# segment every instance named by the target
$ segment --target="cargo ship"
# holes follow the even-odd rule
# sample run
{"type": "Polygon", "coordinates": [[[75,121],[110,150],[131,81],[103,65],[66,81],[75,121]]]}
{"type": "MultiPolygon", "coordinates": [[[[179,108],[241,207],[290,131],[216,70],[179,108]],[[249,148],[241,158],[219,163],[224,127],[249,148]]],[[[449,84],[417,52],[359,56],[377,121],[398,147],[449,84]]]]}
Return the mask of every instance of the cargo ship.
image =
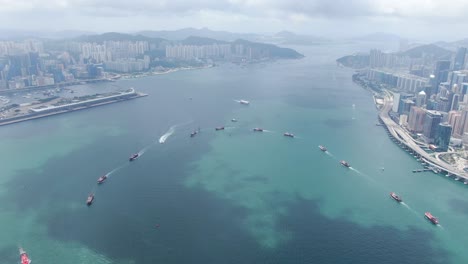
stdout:
{"type": "Polygon", "coordinates": [[[31,262],[31,261],[28,256],[26,252],[23,248],[19,248],[19,252],[20,256],[21,264],[30,264],[31,262]]]}
{"type": "Polygon", "coordinates": [[[287,132],[286,131],[283,135],[287,137],[289,137],[294,138],[294,134],[287,132]]]}
{"type": "Polygon", "coordinates": [[[351,167],[349,163],[343,160],[341,160],[340,163],[341,165],[348,168],[351,167]]]}
{"type": "Polygon", "coordinates": [[[425,216],[429,221],[435,225],[439,224],[439,222],[437,218],[433,216],[430,212],[425,212],[425,216]]]}
{"type": "Polygon", "coordinates": [[[129,157],[129,161],[132,161],[138,158],[140,156],[138,155],[140,154],[136,153],[134,154],[129,157]]]}
{"type": "Polygon", "coordinates": [[[99,177],[97,181],[99,185],[100,184],[102,183],[107,179],[107,175],[102,175],[104,176],[99,177]]]}
{"type": "Polygon", "coordinates": [[[400,203],[402,202],[402,198],[394,193],[395,192],[391,192],[390,195],[393,199],[400,203]]]}
{"type": "Polygon", "coordinates": [[[256,132],[262,132],[265,131],[261,128],[254,128],[253,131],[256,132]]]}
{"type": "Polygon", "coordinates": [[[327,148],[321,145],[319,145],[319,149],[324,152],[328,151],[327,150],[327,148]]]}
{"type": "Polygon", "coordinates": [[[90,194],[87,199],[86,203],[89,207],[93,202],[94,200],[94,194],[90,194]]]}

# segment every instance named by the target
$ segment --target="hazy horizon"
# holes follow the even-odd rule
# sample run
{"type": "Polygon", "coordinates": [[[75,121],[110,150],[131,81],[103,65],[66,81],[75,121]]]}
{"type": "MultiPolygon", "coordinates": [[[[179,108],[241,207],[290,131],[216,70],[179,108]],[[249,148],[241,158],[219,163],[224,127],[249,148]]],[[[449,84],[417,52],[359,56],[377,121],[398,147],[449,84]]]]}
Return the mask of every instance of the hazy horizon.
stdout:
{"type": "Polygon", "coordinates": [[[3,31],[8,30],[50,32],[63,31],[116,32],[130,33],[147,30],[174,30],[190,27],[232,32],[269,34],[285,30],[304,35],[310,35],[328,38],[346,38],[380,32],[399,35],[404,38],[426,41],[444,40],[449,41],[461,39],[468,37],[464,29],[468,19],[464,13],[468,6],[468,2],[459,0],[441,1],[415,0],[393,2],[388,0],[359,0],[350,2],[342,0],[330,1],[315,0],[306,2],[296,1],[287,2],[276,0],[266,1],[230,0],[221,1],[205,0],[200,2],[175,0],[154,2],[146,0],[126,1],[92,0],[47,0],[43,1],[33,0],[0,0],[0,23],[9,27],[0,26],[3,31]]]}

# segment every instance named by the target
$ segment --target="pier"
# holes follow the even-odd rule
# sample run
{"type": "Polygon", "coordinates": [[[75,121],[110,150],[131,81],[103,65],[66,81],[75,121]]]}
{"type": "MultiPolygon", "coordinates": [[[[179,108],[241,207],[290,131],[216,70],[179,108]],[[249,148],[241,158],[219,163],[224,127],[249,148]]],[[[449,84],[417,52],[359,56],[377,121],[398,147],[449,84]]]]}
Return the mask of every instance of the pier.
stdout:
{"type": "Polygon", "coordinates": [[[379,115],[379,121],[383,124],[389,135],[395,142],[410,153],[417,159],[424,163],[433,168],[432,170],[436,172],[441,172],[453,177],[453,178],[464,181],[465,183],[468,182],[468,174],[464,170],[460,170],[457,168],[440,160],[426,152],[405,130],[392,120],[389,113],[393,105],[393,99],[391,95],[387,94],[384,98],[384,104],[379,115]]]}

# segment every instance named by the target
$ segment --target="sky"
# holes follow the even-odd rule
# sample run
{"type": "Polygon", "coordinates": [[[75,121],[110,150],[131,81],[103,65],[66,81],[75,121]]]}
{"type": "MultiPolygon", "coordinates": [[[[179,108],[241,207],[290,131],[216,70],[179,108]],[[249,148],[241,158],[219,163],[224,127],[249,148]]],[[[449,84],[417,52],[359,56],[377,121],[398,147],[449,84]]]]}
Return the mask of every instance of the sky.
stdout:
{"type": "Polygon", "coordinates": [[[171,30],[189,27],[201,28],[206,27],[213,30],[224,30],[234,32],[257,33],[270,33],[287,30],[302,34],[336,38],[362,35],[374,32],[383,32],[392,33],[412,39],[451,40],[468,38],[468,0],[259,0],[0,0],[0,29],[7,30],[44,31],[78,30],[96,32],[134,32],[142,30],[171,30]]]}

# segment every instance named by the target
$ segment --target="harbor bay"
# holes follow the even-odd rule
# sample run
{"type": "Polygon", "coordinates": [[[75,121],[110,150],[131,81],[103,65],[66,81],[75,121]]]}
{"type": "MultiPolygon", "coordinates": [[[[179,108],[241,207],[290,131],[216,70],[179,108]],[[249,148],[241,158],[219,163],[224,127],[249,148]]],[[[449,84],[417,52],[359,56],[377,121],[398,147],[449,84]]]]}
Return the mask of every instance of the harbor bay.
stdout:
{"type": "MultiPolygon", "coordinates": [[[[300,60],[252,64],[241,66],[226,63],[212,68],[117,81],[119,87],[138,87],[138,91],[151,95],[142,99],[1,127],[0,157],[4,164],[0,170],[0,195],[4,201],[0,207],[0,221],[4,227],[0,241],[0,259],[13,263],[17,260],[17,245],[21,243],[35,263],[93,263],[393,263],[464,263],[468,258],[463,246],[468,242],[464,227],[467,217],[466,186],[430,172],[412,173],[422,165],[395,144],[381,126],[375,126],[379,112],[375,109],[371,94],[352,82],[352,70],[335,66],[335,58],[363,48],[341,44],[295,48],[307,57],[300,60]],[[428,210],[439,218],[440,226],[433,225],[423,217],[428,210]],[[402,195],[403,203],[398,203],[389,198],[390,191],[402,195]],[[96,198],[91,207],[85,206],[86,198],[92,191],[96,198]],[[109,175],[105,183],[98,186],[96,180],[104,174],[109,175]],[[137,160],[128,162],[132,153],[141,153],[137,160]],[[350,169],[340,165],[341,159],[350,163],[350,169]],[[294,133],[294,138],[284,137],[285,132],[294,133]],[[242,99],[250,101],[249,105],[239,104],[242,99]],[[253,132],[254,128],[263,128],[263,133],[253,132]],[[327,152],[319,150],[318,145],[326,146],[327,152]],[[195,137],[189,137],[193,130],[199,131],[195,137]]],[[[87,90],[111,90],[111,84],[102,83],[81,88],[87,90]]]]}

